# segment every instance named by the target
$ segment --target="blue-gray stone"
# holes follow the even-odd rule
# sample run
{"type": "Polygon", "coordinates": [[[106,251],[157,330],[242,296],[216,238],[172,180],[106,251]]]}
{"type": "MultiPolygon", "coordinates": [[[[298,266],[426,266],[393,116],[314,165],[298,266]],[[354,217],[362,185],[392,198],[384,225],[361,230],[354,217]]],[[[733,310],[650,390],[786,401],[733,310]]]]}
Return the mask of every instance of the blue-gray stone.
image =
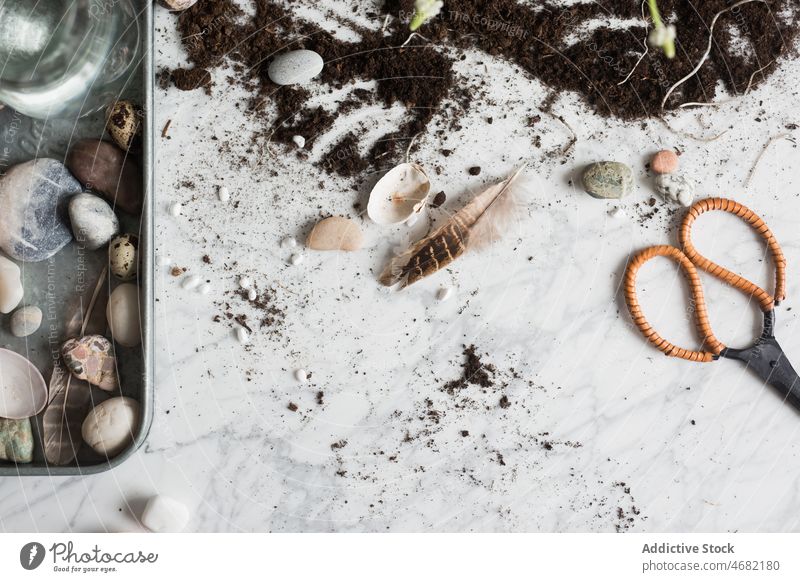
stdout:
{"type": "Polygon", "coordinates": [[[72,240],[72,236],[66,214],[67,199],[82,191],[82,187],[61,162],[54,159],[41,158],[12,167],[0,180],[0,248],[12,258],[23,261],[36,262],[50,258],[72,240]]]}

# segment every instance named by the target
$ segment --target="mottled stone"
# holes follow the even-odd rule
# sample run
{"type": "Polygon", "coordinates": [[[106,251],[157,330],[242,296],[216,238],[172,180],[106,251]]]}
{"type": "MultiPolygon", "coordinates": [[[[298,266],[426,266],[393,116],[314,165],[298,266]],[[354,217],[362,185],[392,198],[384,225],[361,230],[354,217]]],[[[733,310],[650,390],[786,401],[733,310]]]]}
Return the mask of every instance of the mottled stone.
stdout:
{"type": "Polygon", "coordinates": [[[606,199],[618,199],[626,196],[633,190],[633,175],[630,167],[620,162],[605,161],[592,164],[586,168],[583,174],[583,185],[587,192],[595,198],[606,199]]]}
{"type": "Polygon", "coordinates": [[[118,385],[118,380],[116,370],[116,358],[112,355],[112,343],[103,336],[91,335],[69,340],[62,347],[62,356],[65,364],[74,376],[106,391],[114,391],[118,385]]]}
{"type": "Polygon", "coordinates": [[[33,435],[30,419],[12,420],[0,418],[0,460],[16,463],[31,463],[33,459],[33,435]]]}
{"type": "Polygon", "coordinates": [[[666,201],[676,202],[686,207],[690,206],[693,202],[695,194],[695,185],[693,181],[685,176],[678,174],[661,174],[656,177],[655,184],[657,192],[664,197],[666,201]]]}
{"type": "Polygon", "coordinates": [[[66,206],[68,198],[82,191],[81,185],[67,170],[64,165],[53,159],[41,158],[13,167],[0,181],[0,248],[12,258],[23,261],[35,262],[45,260],[54,255],[73,239],[66,216],[66,206]]]}
{"type": "Polygon", "coordinates": [[[310,50],[295,50],[277,56],[269,65],[268,72],[270,80],[279,85],[287,85],[307,83],[321,72],[324,66],[324,61],[318,53],[310,50]]]}
{"type": "Polygon", "coordinates": [[[73,197],[69,205],[69,214],[74,236],[76,240],[90,250],[96,250],[107,244],[114,237],[119,233],[119,220],[110,206],[102,199],[91,194],[84,193],[73,197]]]}

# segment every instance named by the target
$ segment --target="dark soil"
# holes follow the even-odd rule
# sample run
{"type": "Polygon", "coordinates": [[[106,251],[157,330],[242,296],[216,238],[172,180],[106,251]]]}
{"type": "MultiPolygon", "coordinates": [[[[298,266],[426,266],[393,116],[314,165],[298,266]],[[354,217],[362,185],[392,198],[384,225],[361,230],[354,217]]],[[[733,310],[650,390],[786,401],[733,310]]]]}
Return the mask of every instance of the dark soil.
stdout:
{"type": "MultiPolygon", "coordinates": [[[[613,0],[559,6],[551,0],[524,4],[514,0],[448,0],[441,15],[418,31],[426,38],[409,38],[408,22],[413,11],[413,0],[387,0],[375,3],[375,29],[355,29],[362,40],[345,43],[319,27],[294,16],[288,4],[272,0],[253,0],[255,15],[247,17],[232,0],[197,3],[178,17],[178,28],[194,69],[177,69],[171,73],[172,82],[182,88],[209,87],[208,70],[229,62],[238,74],[229,81],[243,84],[253,93],[248,107],[256,114],[271,103],[278,111],[267,125],[254,128],[255,139],[268,139],[294,148],[290,138],[298,134],[311,139],[329,130],[335,117],[371,103],[404,104],[409,111],[401,127],[371,144],[358,145],[360,136],[350,135],[325,156],[324,169],[346,177],[399,158],[414,135],[425,131],[435,115],[444,114],[458,128],[458,118],[480,94],[459,80],[452,67],[465,49],[475,49],[516,64],[525,73],[553,90],[549,104],[561,93],[576,92],[599,114],[630,120],[662,115],[661,103],[670,87],[695,67],[708,45],[708,27],[715,14],[733,3],[729,0],[660,0],[659,5],[665,21],[678,25],[678,55],[672,61],[653,48],[637,66],[646,33],[639,1],[613,0]],[[358,80],[376,80],[376,91],[355,89],[332,111],[307,106],[310,95],[305,89],[278,87],[269,80],[266,70],[274,55],[287,49],[307,48],[318,52],[327,63],[315,86],[339,90],[358,80]],[[355,143],[352,163],[340,163],[334,154],[355,143]],[[642,23],[618,30],[602,23],[615,18],[642,23]],[[599,18],[601,25],[586,33],[585,25],[599,18]],[[392,15],[384,32],[379,30],[386,14],[392,15]],[[628,81],[622,82],[635,67],[628,81]]],[[[687,101],[713,101],[718,83],[736,95],[745,91],[754,72],[789,52],[797,35],[800,0],[751,2],[721,16],[716,25],[712,53],[700,71],[672,95],[665,107],[670,110],[687,101]]],[[[752,79],[754,87],[765,80],[773,69],[769,65],[752,79]]]]}
{"type": "Polygon", "coordinates": [[[487,388],[494,386],[494,375],[496,371],[496,367],[492,364],[483,363],[475,345],[471,345],[468,347],[465,346],[463,353],[465,360],[462,366],[462,374],[460,378],[447,382],[444,386],[442,390],[452,395],[471,385],[487,388]]]}

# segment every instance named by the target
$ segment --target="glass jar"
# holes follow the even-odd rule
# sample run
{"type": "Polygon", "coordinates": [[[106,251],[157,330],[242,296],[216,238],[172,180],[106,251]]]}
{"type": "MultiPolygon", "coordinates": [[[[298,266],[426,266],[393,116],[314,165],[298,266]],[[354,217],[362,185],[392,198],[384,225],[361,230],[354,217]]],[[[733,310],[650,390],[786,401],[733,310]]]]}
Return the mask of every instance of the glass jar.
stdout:
{"type": "Polygon", "coordinates": [[[116,99],[134,72],[140,45],[138,20],[130,0],[0,0],[0,101],[31,117],[42,119],[50,117],[78,117],[95,112],[116,99]]]}

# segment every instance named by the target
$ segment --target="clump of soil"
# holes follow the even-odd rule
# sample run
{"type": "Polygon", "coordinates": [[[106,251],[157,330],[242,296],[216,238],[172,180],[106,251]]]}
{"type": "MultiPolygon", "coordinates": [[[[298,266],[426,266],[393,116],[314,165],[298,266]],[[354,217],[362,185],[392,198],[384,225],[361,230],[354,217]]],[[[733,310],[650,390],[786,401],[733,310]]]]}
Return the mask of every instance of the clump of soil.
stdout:
{"type": "MultiPolygon", "coordinates": [[[[271,140],[292,147],[291,138],[298,134],[308,139],[330,130],[335,116],[374,103],[406,105],[407,115],[401,126],[373,143],[344,150],[352,152],[353,162],[321,164],[332,173],[349,176],[399,157],[413,136],[425,131],[432,119],[454,101],[459,104],[448,111],[454,126],[480,90],[461,82],[454,73],[454,62],[464,50],[478,49],[494,57],[505,59],[553,90],[553,97],[566,92],[578,93],[598,113],[630,120],[663,115],[661,103],[670,88],[694,68],[707,48],[711,21],[718,12],[731,6],[730,0],[661,0],[658,5],[665,20],[678,26],[678,54],[672,61],[653,48],[640,60],[649,23],[642,19],[641,2],[618,0],[564,5],[553,0],[532,3],[515,0],[448,0],[441,14],[418,31],[425,37],[409,37],[408,22],[413,12],[414,0],[376,0],[375,27],[370,30],[345,22],[361,39],[350,43],[295,15],[287,3],[276,0],[253,0],[254,14],[245,14],[233,0],[201,1],[179,15],[178,28],[193,69],[177,69],[170,74],[178,87],[202,86],[208,70],[229,63],[238,74],[229,81],[243,85],[253,94],[248,106],[256,114],[269,103],[277,108],[277,116],[255,132],[256,139],[271,140]],[[266,72],[273,56],[287,49],[314,49],[327,62],[316,86],[337,91],[357,81],[376,81],[376,90],[354,89],[334,112],[308,105],[311,95],[304,89],[278,87],[270,81],[266,72]],[[612,26],[613,21],[639,22],[627,28],[612,26]]],[[[721,16],[715,28],[712,52],[700,71],[671,95],[666,110],[689,101],[707,102],[714,99],[719,84],[735,95],[746,91],[755,72],[791,50],[799,28],[800,0],[748,2],[721,16]]],[[[361,136],[351,135],[322,157],[327,160],[359,140],[361,136]]],[[[765,80],[773,68],[768,66],[753,77],[754,87],[765,80]]]]}
{"type": "Polygon", "coordinates": [[[201,68],[193,68],[189,69],[183,68],[178,68],[168,72],[168,79],[167,74],[162,73],[159,80],[161,86],[165,88],[169,81],[178,89],[184,91],[191,91],[199,88],[203,88],[207,94],[211,93],[212,78],[209,71],[201,68]]]}
{"type": "Polygon", "coordinates": [[[470,385],[475,385],[484,388],[488,388],[494,386],[494,376],[496,372],[496,367],[492,364],[483,363],[475,345],[471,345],[464,348],[463,354],[466,358],[462,366],[462,374],[460,378],[447,382],[441,389],[452,396],[470,385]]]}

